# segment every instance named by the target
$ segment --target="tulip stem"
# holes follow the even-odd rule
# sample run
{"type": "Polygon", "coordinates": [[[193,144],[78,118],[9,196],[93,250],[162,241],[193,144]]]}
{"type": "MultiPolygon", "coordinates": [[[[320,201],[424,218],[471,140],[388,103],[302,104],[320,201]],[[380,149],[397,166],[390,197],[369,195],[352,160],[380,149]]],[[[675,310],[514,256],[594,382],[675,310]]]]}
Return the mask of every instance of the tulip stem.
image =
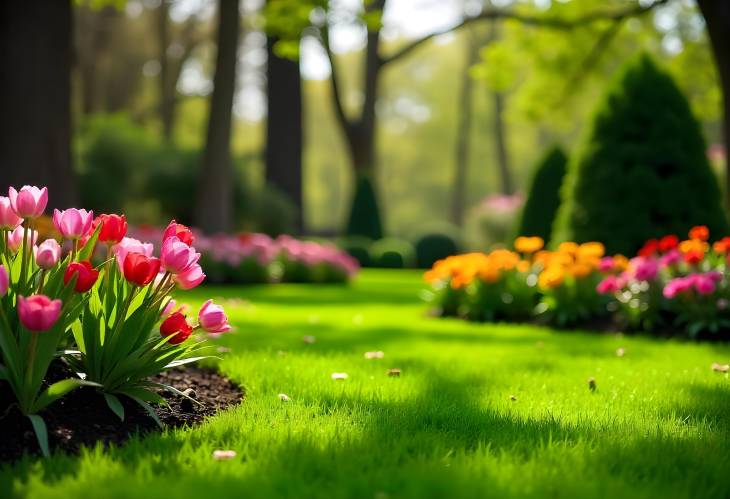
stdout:
{"type": "Polygon", "coordinates": [[[78,242],[75,238],[72,242],[72,253],[71,260],[72,262],[75,261],[77,252],[77,246],[78,242]]]}
{"type": "Polygon", "coordinates": [[[105,269],[105,278],[107,282],[105,300],[111,300],[111,292],[113,283],[111,278],[112,252],[112,245],[109,243],[107,243],[107,251],[105,269]]]}
{"type": "Polygon", "coordinates": [[[19,282],[21,289],[24,287],[26,274],[27,252],[27,243],[28,227],[31,221],[27,221],[24,225],[23,236],[23,240],[21,250],[22,251],[21,258],[21,267],[20,278],[19,282]]]}
{"type": "Polygon", "coordinates": [[[6,261],[9,265],[10,257],[10,253],[8,245],[9,243],[9,230],[3,230],[3,251],[6,258],[6,261]]]}
{"type": "Polygon", "coordinates": [[[42,294],[44,286],[45,279],[46,273],[46,269],[42,269],[41,272],[40,279],[39,283],[38,294],[42,294]]]}
{"type": "MultiPolygon", "coordinates": [[[[36,354],[37,345],[38,341],[38,332],[30,331],[31,335],[31,339],[29,347],[27,368],[26,375],[26,393],[31,393],[30,387],[32,383],[33,379],[33,370],[36,354]]],[[[30,400],[27,401],[28,406],[30,406],[30,400]]],[[[27,406],[26,410],[30,408],[27,406]]]]}

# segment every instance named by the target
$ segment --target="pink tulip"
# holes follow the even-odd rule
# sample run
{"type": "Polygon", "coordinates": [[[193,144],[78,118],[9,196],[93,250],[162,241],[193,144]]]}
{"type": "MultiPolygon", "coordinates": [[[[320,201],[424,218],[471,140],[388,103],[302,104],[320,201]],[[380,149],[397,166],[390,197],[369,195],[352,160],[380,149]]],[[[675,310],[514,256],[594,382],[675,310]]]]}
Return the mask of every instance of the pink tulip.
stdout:
{"type": "Polygon", "coordinates": [[[611,275],[605,278],[598,284],[596,289],[599,294],[612,294],[618,292],[622,288],[624,284],[623,280],[619,277],[611,275]]]}
{"type": "Polygon", "coordinates": [[[19,321],[29,330],[36,332],[46,331],[54,325],[60,316],[62,303],[60,299],[52,300],[44,295],[33,295],[26,298],[19,295],[17,305],[19,321]]]}
{"type": "Polygon", "coordinates": [[[19,216],[23,218],[36,218],[43,214],[48,201],[48,192],[46,187],[39,189],[38,187],[25,185],[18,191],[13,187],[9,188],[9,197],[12,209],[19,216]]]}
{"type": "Polygon", "coordinates": [[[161,251],[161,260],[163,268],[167,271],[173,274],[182,274],[189,270],[192,266],[196,264],[200,257],[200,254],[196,252],[194,248],[190,247],[175,236],[169,236],[163,243],[161,251]]]}
{"type": "Polygon", "coordinates": [[[228,322],[227,316],[221,306],[213,304],[213,300],[207,300],[201,308],[198,315],[199,324],[201,328],[209,333],[218,334],[230,331],[232,328],[228,322]]]}
{"type": "Polygon", "coordinates": [[[53,218],[53,222],[56,228],[64,238],[75,240],[82,238],[90,232],[92,224],[94,218],[93,211],[89,211],[82,209],[71,208],[63,211],[54,209],[53,218]]]}
{"type": "Polygon", "coordinates": [[[56,266],[56,265],[60,259],[61,253],[61,247],[55,239],[47,239],[40,244],[35,250],[35,257],[37,265],[42,269],[48,270],[56,266]]]}
{"type": "Polygon", "coordinates": [[[206,277],[201,268],[197,263],[184,272],[173,276],[173,280],[178,284],[178,287],[184,290],[189,290],[199,285],[206,277]]]}
{"type": "MultiPolygon", "coordinates": [[[[21,226],[17,226],[16,229],[8,233],[8,247],[11,252],[15,253],[19,250],[23,243],[24,233],[25,229],[21,226]]],[[[38,232],[34,230],[29,232],[30,245],[35,245],[38,238],[38,232]]]]}
{"type": "Polygon", "coordinates": [[[631,260],[631,264],[634,269],[634,277],[640,281],[649,281],[655,279],[658,273],[659,267],[657,260],[653,258],[645,257],[636,257],[631,260]]]}
{"type": "Polygon", "coordinates": [[[694,283],[694,279],[693,276],[689,276],[685,277],[681,277],[675,278],[669,281],[665,286],[663,290],[663,294],[665,298],[671,299],[680,294],[690,290],[694,283]]]}
{"type": "Polygon", "coordinates": [[[151,257],[154,250],[152,243],[143,243],[136,239],[128,237],[124,237],[120,243],[114,245],[112,248],[113,253],[115,254],[120,271],[123,272],[123,265],[128,253],[141,253],[148,257],[151,257]]]}
{"type": "Polygon", "coordinates": [[[710,294],[714,292],[716,288],[716,282],[714,278],[708,273],[703,274],[694,274],[694,286],[698,293],[702,295],[710,294]]]}
{"type": "Polygon", "coordinates": [[[22,222],[24,220],[13,211],[9,197],[0,196],[0,230],[12,230],[19,226],[22,222]]]}
{"type": "Polygon", "coordinates": [[[0,297],[3,297],[7,293],[9,286],[9,275],[7,269],[4,265],[0,265],[0,297]]]}

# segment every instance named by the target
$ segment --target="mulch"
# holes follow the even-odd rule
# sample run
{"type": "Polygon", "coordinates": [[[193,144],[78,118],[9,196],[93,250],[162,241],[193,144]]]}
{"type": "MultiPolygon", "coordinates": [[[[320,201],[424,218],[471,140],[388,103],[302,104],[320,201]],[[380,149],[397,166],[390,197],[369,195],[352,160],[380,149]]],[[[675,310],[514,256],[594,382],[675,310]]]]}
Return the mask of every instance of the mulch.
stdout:
{"type": "MultiPolygon", "coordinates": [[[[120,445],[136,434],[160,431],[159,427],[144,409],[124,396],[119,397],[125,409],[125,418],[123,422],[109,409],[103,397],[94,388],[82,387],[68,394],[40,412],[47,425],[51,450],[77,453],[82,446],[92,446],[97,443],[120,445]]],[[[187,367],[168,371],[150,379],[170,385],[181,391],[191,389],[193,393],[187,392],[201,404],[196,404],[185,398],[166,391],[158,391],[168,402],[170,406],[155,406],[157,414],[166,427],[194,426],[219,411],[240,403],[244,397],[242,389],[214,370],[194,367],[187,367]]],[[[29,418],[22,415],[15,404],[16,398],[6,383],[0,383],[0,461],[15,461],[24,454],[41,455],[29,418]]],[[[49,383],[74,376],[62,362],[56,362],[50,368],[47,377],[49,383]]]]}

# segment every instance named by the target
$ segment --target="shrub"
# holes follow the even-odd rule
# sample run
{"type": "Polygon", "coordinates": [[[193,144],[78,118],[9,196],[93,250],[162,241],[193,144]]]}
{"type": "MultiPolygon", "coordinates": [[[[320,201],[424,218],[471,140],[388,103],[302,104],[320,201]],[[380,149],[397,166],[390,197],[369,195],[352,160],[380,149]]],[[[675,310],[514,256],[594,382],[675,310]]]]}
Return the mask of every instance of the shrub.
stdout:
{"type": "Polygon", "coordinates": [[[415,250],[412,244],[407,241],[395,238],[384,238],[372,244],[370,248],[370,253],[373,266],[383,268],[401,268],[412,267],[415,263],[415,250]]]}
{"type": "Polygon", "coordinates": [[[499,246],[503,246],[507,244],[513,230],[523,202],[523,197],[519,194],[506,195],[498,193],[486,197],[477,205],[470,210],[466,225],[469,234],[477,234],[476,240],[469,242],[479,248],[499,246]]]}
{"type": "Polygon", "coordinates": [[[563,200],[553,232],[553,243],[569,239],[578,241],[599,240],[605,243],[609,251],[631,254],[648,238],[686,232],[691,226],[703,223],[715,232],[726,233],[727,225],[721,204],[720,191],[705,154],[705,144],[698,124],[692,115],[687,101],[668,74],[658,68],[646,55],[629,65],[610,90],[599,109],[580,149],[569,167],[562,195],[563,200]]]}
{"type": "Polygon", "coordinates": [[[568,158],[560,147],[554,146],[544,156],[538,164],[532,179],[527,199],[517,226],[517,235],[532,236],[538,236],[548,243],[550,238],[554,220],[560,204],[560,189],[565,175],[568,158]]]}
{"type": "Polygon", "coordinates": [[[346,236],[361,236],[369,238],[372,240],[380,240],[383,236],[383,232],[378,205],[377,198],[371,178],[366,175],[359,175],[356,182],[354,198],[352,207],[346,229],[346,236]]]}
{"type": "Polygon", "coordinates": [[[368,267],[372,265],[372,262],[370,252],[370,248],[372,244],[372,240],[366,237],[358,236],[344,238],[340,243],[340,247],[351,256],[356,259],[361,267],[368,267]]]}
{"type": "Polygon", "coordinates": [[[428,234],[421,237],[415,244],[416,258],[416,263],[419,268],[427,268],[432,266],[436,261],[441,260],[449,256],[457,254],[459,250],[457,243],[452,237],[442,234],[428,234]]]}

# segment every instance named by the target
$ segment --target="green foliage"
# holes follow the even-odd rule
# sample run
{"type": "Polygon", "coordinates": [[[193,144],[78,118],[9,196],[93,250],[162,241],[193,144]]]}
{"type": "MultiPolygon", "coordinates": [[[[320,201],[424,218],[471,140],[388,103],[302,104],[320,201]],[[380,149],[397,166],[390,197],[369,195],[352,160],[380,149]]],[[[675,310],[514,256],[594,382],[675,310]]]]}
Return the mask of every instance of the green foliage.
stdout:
{"type": "Polygon", "coordinates": [[[562,195],[563,200],[553,232],[553,242],[568,240],[583,241],[603,241],[609,253],[631,254],[639,248],[646,239],[666,234],[683,234],[694,225],[706,225],[717,236],[727,233],[727,224],[721,204],[719,187],[707,160],[703,137],[686,100],[669,76],[644,55],[639,60],[628,66],[608,93],[596,114],[580,150],[569,167],[562,195]]]}
{"type": "Polygon", "coordinates": [[[367,237],[373,240],[380,240],[383,236],[383,232],[377,198],[371,178],[367,175],[359,175],[355,187],[355,192],[351,212],[348,221],[346,231],[346,236],[362,236],[367,237]]]}
{"type": "Polygon", "coordinates": [[[427,234],[418,239],[415,245],[416,255],[416,263],[419,268],[430,268],[436,261],[458,253],[459,249],[458,245],[455,239],[445,234],[427,234]]]}
{"type": "Polygon", "coordinates": [[[533,177],[528,195],[521,217],[517,226],[516,236],[539,236],[547,243],[550,239],[553,223],[560,204],[560,189],[565,175],[568,158],[560,147],[556,146],[548,151],[538,164],[533,177]]]}
{"type": "Polygon", "coordinates": [[[345,237],[340,241],[339,246],[350,255],[357,260],[361,267],[368,267],[372,266],[372,262],[370,248],[373,243],[373,241],[369,238],[361,236],[345,237]]]}
{"type": "Polygon", "coordinates": [[[412,267],[415,263],[415,247],[408,241],[395,238],[385,238],[378,241],[374,242],[370,248],[370,254],[372,262],[372,266],[382,268],[403,268],[412,267]]]}

